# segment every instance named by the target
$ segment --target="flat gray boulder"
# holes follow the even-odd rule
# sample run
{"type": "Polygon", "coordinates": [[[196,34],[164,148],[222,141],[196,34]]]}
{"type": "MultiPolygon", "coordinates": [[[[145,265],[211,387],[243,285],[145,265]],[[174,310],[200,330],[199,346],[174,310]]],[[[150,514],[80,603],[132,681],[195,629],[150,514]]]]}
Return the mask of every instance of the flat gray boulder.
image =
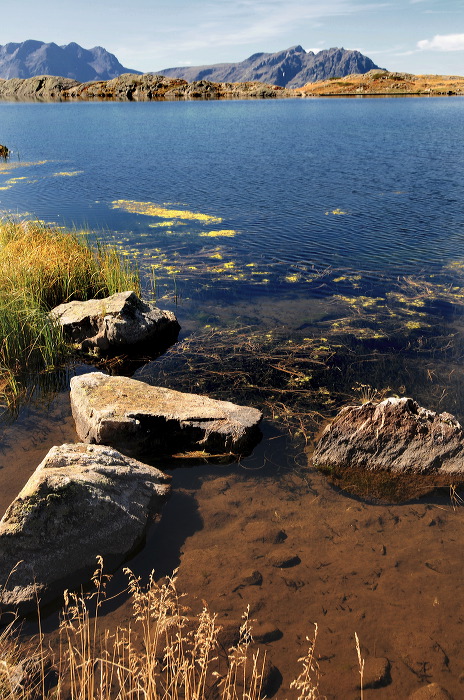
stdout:
{"type": "Polygon", "coordinates": [[[411,398],[396,398],[390,397],[379,403],[368,402],[361,406],[343,408],[333,422],[326,427],[313,454],[313,464],[320,468],[352,468],[370,471],[386,471],[394,473],[410,473],[428,475],[464,475],[464,432],[458,421],[449,413],[438,414],[420,406],[411,398]]]}
{"type": "Polygon", "coordinates": [[[42,604],[52,601],[67,588],[73,588],[88,581],[96,566],[96,557],[101,554],[106,569],[114,571],[143,540],[149,515],[158,513],[170,490],[169,477],[157,469],[130,458],[109,447],[83,444],[65,445],[52,448],[7,510],[0,523],[0,609],[17,609],[21,614],[36,610],[36,593],[42,604]]]}
{"type": "Polygon", "coordinates": [[[158,309],[154,304],[144,302],[132,291],[126,291],[101,299],[93,299],[86,301],[72,301],[55,307],[49,314],[61,325],[65,334],[80,350],[99,353],[124,350],[140,344],[152,344],[156,349],[159,345],[167,347],[176,340],[180,327],[173,312],[158,309]]]}
{"type": "Polygon", "coordinates": [[[124,377],[110,376],[97,372],[71,378],[71,405],[78,435],[85,442],[111,445],[125,453],[133,455],[151,454],[155,457],[193,451],[246,453],[253,447],[259,436],[258,424],[263,416],[259,410],[209,398],[205,396],[180,392],[124,377]]]}

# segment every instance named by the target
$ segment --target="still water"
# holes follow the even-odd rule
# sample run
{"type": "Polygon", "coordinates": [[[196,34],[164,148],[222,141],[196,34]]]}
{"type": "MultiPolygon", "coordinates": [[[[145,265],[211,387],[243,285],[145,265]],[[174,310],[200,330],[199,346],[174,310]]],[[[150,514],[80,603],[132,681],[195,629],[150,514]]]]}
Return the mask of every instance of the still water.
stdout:
{"type": "MultiPolygon", "coordinates": [[[[239,464],[176,469],[173,479],[174,493],[146,546],[131,565],[143,576],[153,568],[163,575],[180,566],[180,585],[194,604],[204,597],[223,618],[237,620],[248,601],[258,621],[275,623],[284,635],[267,650],[283,677],[278,697],[291,697],[289,684],[313,621],[321,624],[322,691],[330,698],[356,697],[356,661],[351,635],[357,630],[367,654],[391,660],[393,685],[373,691],[378,699],[403,697],[433,679],[459,694],[461,630],[454,591],[463,572],[459,552],[464,540],[462,515],[442,493],[420,502],[385,506],[332,489],[321,475],[308,470],[303,437],[310,439],[323,421],[348,402],[387,392],[412,396],[429,408],[451,411],[463,422],[464,178],[464,98],[419,98],[141,103],[0,104],[0,141],[14,151],[10,161],[0,166],[0,208],[5,216],[40,219],[58,225],[90,229],[140,264],[147,296],[155,294],[161,307],[174,309],[182,325],[182,344],[138,372],[141,379],[259,405],[265,411],[264,438],[253,455],[239,464]],[[285,529],[287,551],[298,555],[302,563],[288,573],[271,565],[272,528],[285,529]],[[237,583],[257,566],[264,576],[262,586],[242,590],[237,583]]],[[[51,445],[76,440],[65,392],[46,405],[24,408],[15,424],[6,427],[2,441],[3,509],[11,500],[51,445]]],[[[124,605],[115,615],[124,620],[124,605]]]]}
{"type": "Polygon", "coordinates": [[[150,253],[154,248],[180,244],[195,253],[214,240],[198,235],[211,229],[194,220],[181,228],[176,220],[168,232],[150,226],[161,219],[112,208],[116,200],[132,200],[219,217],[222,224],[213,228],[236,231],[234,238],[215,240],[240,262],[258,259],[264,265],[332,267],[399,274],[436,270],[461,254],[464,229],[461,204],[464,198],[462,171],[464,160],[464,99],[345,99],[147,103],[0,104],[1,140],[15,151],[12,162],[20,167],[1,176],[0,209],[67,224],[113,232],[141,251],[150,253]]]}

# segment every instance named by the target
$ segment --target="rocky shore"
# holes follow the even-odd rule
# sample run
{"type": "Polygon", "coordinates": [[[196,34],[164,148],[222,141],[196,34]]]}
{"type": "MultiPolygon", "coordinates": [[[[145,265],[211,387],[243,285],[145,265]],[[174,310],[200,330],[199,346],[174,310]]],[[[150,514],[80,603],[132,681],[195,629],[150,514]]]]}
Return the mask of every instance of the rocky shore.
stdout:
{"type": "Polygon", "coordinates": [[[73,79],[49,76],[37,76],[32,78],[0,80],[0,101],[134,101],[226,99],[261,99],[355,95],[464,95],[464,76],[416,75],[378,70],[372,70],[365,74],[336,78],[308,84],[301,88],[291,89],[256,81],[242,82],[213,82],[205,80],[190,82],[182,79],[150,74],[141,75],[126,73],[114,79],[81,83],[73,79]]]}
{"type": "Polygon", "coordinates": [[[280,97],[291,97],[302,96],[300,91],[254,81],[237,83],[218,83],[202,80],[189,83],[185,80],[150,74],[139,75],[127,73],[108,81],[96,81],[81,83],[75,80],[50,76],[41,76],[25,79],[0,80],[0,100],[21,101],[128,101],[215,99],[264,99],[280,97]]]}

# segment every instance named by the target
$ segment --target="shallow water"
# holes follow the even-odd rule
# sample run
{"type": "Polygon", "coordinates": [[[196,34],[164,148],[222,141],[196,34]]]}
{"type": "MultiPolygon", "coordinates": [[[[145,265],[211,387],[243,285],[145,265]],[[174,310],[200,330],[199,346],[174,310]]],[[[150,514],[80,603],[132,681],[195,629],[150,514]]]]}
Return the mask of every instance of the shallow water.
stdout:
{"type": "MultiPolygon", "coordinates": [[[[354,632],[358,633],[365,655],[386,656],[392,663],[392,685],[364,692],[364,698],[403,698],[428,680],[442,683],[456,698],[460,696],[462,626],[457,595],[463,571],[459,552],[464,536],[462,507],[454,507],[446,491],[399,505],[383,505],[336,490],[309,467],[303,432],[310,442],[321,423],[346,403],[362,400],[367,393],[411,395],[428,408],[449,411],[464,421],[462,369],[463,259],[463,98],[396,100],[321,100],[124,104],[0,104],[2,141],[17,153],[0,168],[0,208],[75,227],[90,226],[140,262],[148,295],[155,289],[160,306],[175,310],[182,326],[181,344],[137,374],[141,379],[261,406],[264,410],[263,439],[251,457],[232,465],[200,465],[173,471],[174,492],[158,525],[150,529],[146,547],[130,562],[136,573],[166,575],[179,566],[179,586],[194,609],[204,598],[223,621],[238,621],[248,602],[256,619],[277,624],[284,636],[266,648],[284,678],[276,697],[291,697],[289,686],[313,623],[318,622],[322,693],[331,698],[359,697],[354,632]],[[275,568],[270,561],[276,548],[299,556],[301,563],[289,569],[275,568]],[[262,585],[236,588],[252,569],[262,572],[262,585]],[[288,534],[285,542],[274,546],[271,535],[276,528],[288,534]]],[[[0,506],[3,512],[51,446],[76,439],[66,391],[45,403],[24,407],[15,421],[2,429],[0,506]]],[[[128,603],[120,603],[108,616],[112,624],[125,621],[128,603]]],[[[114,585],[124,585],[119,573],[114,585]]]]}

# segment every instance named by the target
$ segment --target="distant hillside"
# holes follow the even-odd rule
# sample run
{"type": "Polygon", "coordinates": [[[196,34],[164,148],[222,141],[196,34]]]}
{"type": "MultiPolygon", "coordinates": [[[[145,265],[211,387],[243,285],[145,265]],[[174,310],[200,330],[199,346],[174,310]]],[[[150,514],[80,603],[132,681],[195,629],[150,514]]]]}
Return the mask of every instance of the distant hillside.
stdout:
{"type": "Polygon", "coordinates": [[[122,66],[114,55],[99,46],[88,50],[73,42],[67,45],[59,46],[54,43],[47,43],[31,40],[20,43],[9,43],[0,47],[0,78],[8,79],[15,78],[28,78],[40,75],[47,75],[71,78],[81,82],[96,80],[108,80],[116,77],[124,73],[140,73],[122,66]]]}
{"type": "Polygon", "coordinates": [[[289,88],[298,88],[308,83],[351,74],[361,74],[373,69],[379,69],[372,60],[357,51],[340,48],[332,48],[315,53],[311,51],[306,52],[300,45],[275,53],[258,53],[239,63],[227,63],[204,66],[169,68],[158,71],[165,76],[181,78],[190,82],[207,79],[216,82],[235,82],[258,81],[289,88]]]}
{"type": "Polygon", "coordinates": [[[451,95],[464,95],[464,77],[449,75],[417,75],[400,72],[392,72],[377,70],[373,70],[365,74],[347,76],[338,80],[331,79],[314,83],[309,83],[300,90],[301,95],[306,96],[367,95],[451,95]]]}

